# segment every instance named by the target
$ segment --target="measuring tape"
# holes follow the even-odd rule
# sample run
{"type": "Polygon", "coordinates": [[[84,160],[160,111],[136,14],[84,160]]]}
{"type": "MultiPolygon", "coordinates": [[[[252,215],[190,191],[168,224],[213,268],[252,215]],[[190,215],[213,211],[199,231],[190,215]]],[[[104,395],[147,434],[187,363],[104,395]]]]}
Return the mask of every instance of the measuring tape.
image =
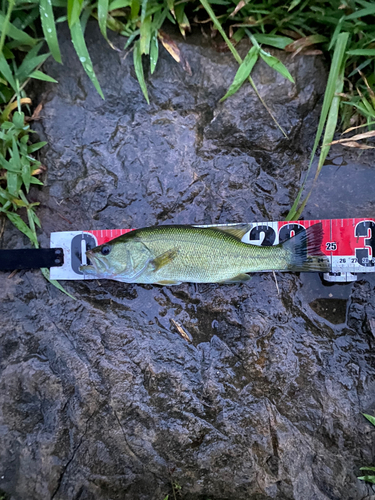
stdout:
{"type": "MultiPolygon", "coordinates": [[[[362,219],[334,219],[287,222],[283,221],[267,222],[253,222],[248,232],[243,236],[242,242],[262,246],[276,245],[315,224],[321,221],[324,233],[321,250],[329,259],[332,271],[324,274],[324,279],[331,282],[348,282],[357,280],[357,273],[375,272],[375,219],[364,218],[362,219]]],[[[82,264],[86,264],[86,251],[120,236],[132,230],[130,229],[112,229],[110,230],[101,230],[58,232],[51,233],[51,248],[62,248],[64,256],[64,263],[58,267],[51,267],[50,275],[52,279],[61,280],[77,280],[92,279],[81,272],[79,268],[82,264]]],[[[198,227],[211,227],[211,225],[202,225],[198,227]]],[[[223,226],[236,226],[236,224],[228,224],[223,226]]]]}

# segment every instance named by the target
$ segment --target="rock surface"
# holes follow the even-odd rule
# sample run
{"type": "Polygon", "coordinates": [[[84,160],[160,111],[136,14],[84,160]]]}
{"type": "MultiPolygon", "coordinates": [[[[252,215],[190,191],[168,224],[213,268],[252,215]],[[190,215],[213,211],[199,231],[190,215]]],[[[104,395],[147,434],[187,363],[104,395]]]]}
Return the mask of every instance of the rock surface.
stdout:
{"type": "MultiPolygon", "coordinates": [[[[324,288],[314,277],[278,273],[278,292],[272,274],[256,274],[247,285],[182,285],[175,287],[128,285],[103,281],[62,283],[78,300],[74,301],[50,286],[37,271],[0,276],[0,307],[2,322],[0,345],[0,488],[11,500],[120,499],[163,500],[175,484],[177,498],[189,500],[303,500],[374,500],[374,487],[356,479],[360,466],[373,464],[373,429],[360,413],[374,410],[374,280],[364,279],[352,286],[324,288]],[[309,301],[336,294],[344,289],[343,321],[337,324],[319,316],[309,301]],[[176,321],[194,338],[190,344],[177,333],[176,321]]],[[[295,197],[316,129],[320,98],[325,88],[326,71],[320,58],[281,56],[296,80],[295,86],[260,62],[253,76],[261,94],[290,137],[286,141],[248,85],[224,103],[219,103],[235,74],[236,64],[229,53],[218,53],[200,36],[178,43],[192,69],[191,77],[162,50],[154,76],[148,80],[151,105],[146,104],[137,83],[131,58],[111,50],[94,26],[88,25],[88,41],[94,65],[107,100],[102,101],[93,88],[73,52],[66,32],[61,33],[64,67],[50,61],[47,70],[60,84],[43,86],[42,122],[33,126],[48,143],[43,160],[48,169],[44,188],[31,194],[41,203],[42,243],[47,246],[50,231],[142,226],[163,223],[208,223],[282,219],[295,197]]],[[[352,189],[351,198],[338,216],[370,216],[371,202],[362,205],[361,193],[352,189]]],[[[324,185],[307,209],[318,218],[329,212],[332,188],[324,199],[324,185]]],[[[26,245],[19,233],[7,224],[0,246],[14,249],[26,245]]],[[[363,163],[367,180],[375,180],[374,169],[363,163]]],[[[119,47],[124,41],[113,38],[119,47]]]]}

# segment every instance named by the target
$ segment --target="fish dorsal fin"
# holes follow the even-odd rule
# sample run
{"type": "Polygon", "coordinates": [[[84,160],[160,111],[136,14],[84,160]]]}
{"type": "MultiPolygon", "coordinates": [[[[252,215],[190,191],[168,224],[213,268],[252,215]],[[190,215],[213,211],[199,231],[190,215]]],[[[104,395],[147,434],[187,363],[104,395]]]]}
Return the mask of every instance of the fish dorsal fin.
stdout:
{"type": "Polygon", "coordinates": [[[228,279],[217,282],[223,284],[239,283],[243,283],[248,281],[251,280],[251,276],[248,275],[244,273],[242,273],[240,274],[228,279]]]}
{"type": "MultiPolygon", "coordinates": [[[[247,223],[240,223],[238,224],[232,224],[228,225],[224,224],[220,225],[214,225],[204,226],[211,229],[221,230],[219,231],[225,232],[241,240],[244,235],[253,227],[253,224],[247,223]]],[[[200,226],[196,226],[194,227],[198,227],[200,226]]]]}
{"type": "Polygon", "coordinates": [[[170,249],[156,257],[152,260],[151,259],[150,264],[155,272],[159,270],[159,269],[173,261],[174,258],[178,255],[179,251],[178,247],[173,247],[175,248],[170,249]]]}

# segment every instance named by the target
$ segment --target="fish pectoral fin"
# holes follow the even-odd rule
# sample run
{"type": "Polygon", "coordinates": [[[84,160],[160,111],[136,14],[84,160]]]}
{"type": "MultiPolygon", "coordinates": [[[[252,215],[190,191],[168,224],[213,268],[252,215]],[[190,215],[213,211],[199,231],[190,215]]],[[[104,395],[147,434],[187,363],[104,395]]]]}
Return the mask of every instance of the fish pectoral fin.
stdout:
{"type": "Polygon", "coordinates": [[[149,262],[151,266],[155,272],[157,271],[174,260],[174,258],[178,255],[179,251],[178,247],[175,247],[161,254],[149,262]]]}
{"type": "Polygon", "coordinates": [[[226,283],[230,284],[233,283],[243,283],[248,281],[251,280],[251,276],[248,275],[244,273],[241,273],[241,274],[225,280],[219,281],[217,283],[225,284],[226,283]]]}
{"type": "Polygon", "coordinates": [[[253,227],[253,224],[244,224],[238,223],[240,224],[226,225],[221,225],[209,226],[210,229],[214,229],[219,230],[223,232],[225,232],[241,240],[244,235],[253,227]]]}
{"type": "Polygon", "coordinates": [[[156,282],[153,284],[165,285],[169,286],[172,285],[178,285],[182,283],[181,281],[171,280],[163,280],[156,282]]]}

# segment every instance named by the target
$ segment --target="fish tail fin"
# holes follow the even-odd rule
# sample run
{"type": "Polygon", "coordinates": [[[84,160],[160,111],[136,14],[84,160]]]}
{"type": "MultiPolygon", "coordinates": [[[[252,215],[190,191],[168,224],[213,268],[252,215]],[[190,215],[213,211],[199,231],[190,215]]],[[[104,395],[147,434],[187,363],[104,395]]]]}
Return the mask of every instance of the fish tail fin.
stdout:
{"type": "Polygon", "coordinates": [[[326,272],[330,270],[330,264],[329,259],[325,256],[321,250],[321,246],[323,238],[323,232],[322,223],[318,223],[298,233],[294,236],[281,244],[283,248],[289,252],[290,256],[290,261],[289,266],[290,270],[301,272],[326,272]]]}

